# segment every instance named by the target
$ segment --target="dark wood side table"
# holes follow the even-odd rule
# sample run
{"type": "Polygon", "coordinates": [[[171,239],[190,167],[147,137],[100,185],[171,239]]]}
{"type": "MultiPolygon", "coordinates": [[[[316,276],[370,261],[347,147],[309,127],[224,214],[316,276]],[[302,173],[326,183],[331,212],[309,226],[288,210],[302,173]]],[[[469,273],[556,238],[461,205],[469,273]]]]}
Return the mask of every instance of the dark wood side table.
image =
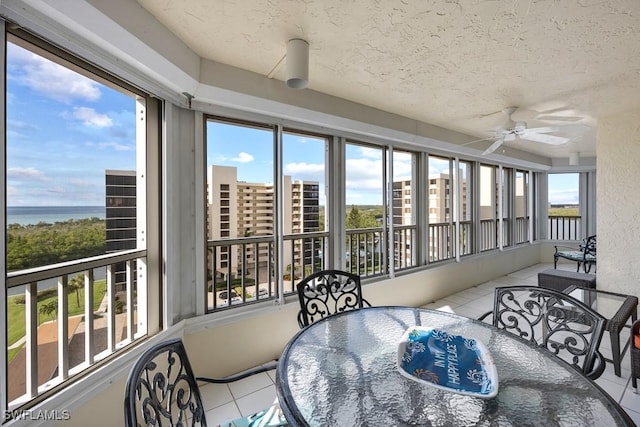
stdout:
{"type": "Polygon", "coordinates": [[[631,327],[631,323],[637,319],[637,313],[638,297],[606,291],[577,286],[572,286],[564,290],[564,292],[584,302],[595,310],[607,319],[605,329],[609,332],[612,354],[612,359],[604,358],[613,364],[615,374],[620,377],[621,375],[621,361],[625,353],[631,344],[631,340],[626,341],[622,348],[620,342],[620,334],[624,327],[631,327]],[[630,318],[631,320],[630,324],[626,325],[630,318]]]}

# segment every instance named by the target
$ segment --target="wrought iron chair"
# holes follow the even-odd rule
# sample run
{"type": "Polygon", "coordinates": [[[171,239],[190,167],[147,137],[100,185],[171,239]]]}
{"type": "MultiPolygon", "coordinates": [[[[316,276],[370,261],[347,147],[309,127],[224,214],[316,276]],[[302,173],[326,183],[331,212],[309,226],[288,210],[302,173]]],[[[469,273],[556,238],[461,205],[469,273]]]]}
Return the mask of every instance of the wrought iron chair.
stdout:
{"type": "Polygon", "coordinates": [[[556,290],[532,286],[514,286],[510,287],[499,287],[495,289],[493,310],[481,316],[478,320],[483,320],[493,314],[493,326],[510,332],[525,340],[533,342],[565,360],[590,379],[597,379],[605,370],[605,361],[598,349],[604,331],[606,319],[582,302],[568,295],[556,290]]]}
{"type": "Polygon", "coordinates": [[[579,248],[573,248],[562,246],[555,246],[554,259],[554,269],[557,268],[557,263],[560,257],[577,263],[577,268],[576,272],[580,272],[580,268],[582,265],[584,273],[588,273],[591,271],[591,267],[596,265],[597,259],[597,241],[596,234],[583,239],[583,241],[579,246],[579,248]]]}
{"type": "MultiPolygon", "coordinates": [[[[198,425],[207,426],[203,404],[197,381],[217,383],[228,383],[275,368],[275,363],[266,364],[225,378],[217,378],[195,377],[181,339],[177,338],[162,342],[147,349],[136,362],[130,372],[126,386],[124,404],[125,425],[129,427],[145,425],[194,426],[198,425]]],[[[247,417],[232,421],[221,426],[240,426],[257,425],[268,417],[272,423],[267,425],[287,425],[279,407],[276,403],[270,408],[247,417]]]]}
{"type": "Polygon", "coordinates": [[[301,329],[315,321],[335,313],[371,306],[362,296],[360,276],[348,272],[337,270],[323,270],[312,274],[298,283],[296,287],[301,309],[298,314],[298,323],[301,329]]]}

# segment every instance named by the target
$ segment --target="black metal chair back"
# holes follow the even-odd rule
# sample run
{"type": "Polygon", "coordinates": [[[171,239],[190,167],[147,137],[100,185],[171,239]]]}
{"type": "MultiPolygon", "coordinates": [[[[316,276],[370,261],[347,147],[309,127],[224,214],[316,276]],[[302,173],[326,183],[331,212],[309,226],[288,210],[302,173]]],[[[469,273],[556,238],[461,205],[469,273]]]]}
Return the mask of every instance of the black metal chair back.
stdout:
{"type": "Polygon", "coordinates": [[[371,305],[362,297],[360,276],[348,272],[337,270],[323,270],[310,275],[298,283],[296,287],[300,304],[300,310],[298,314],[298,323],[301,328],[305,327],[318,320],[332,314],[371,305]]]}
{"type": "Polygon", "coordinates": [[[200,392],[182,341],[178,338],[159,343],[145,351],[135,364],[130,372],[125,391],[124,409],[125,413],[125,425],[129,427],[144,425],[194,426],[196,425],[207,426],[200,392]]]}
{"type": "Polygon", "coordinates": [[[605,369],[604,360],[598,350],[604,330],[606,319],[601,315],[577,299],[556,290],[532,286],[514,286],[495,288],[493,316],[493,325],[510,332],[525,340],[535,343],[562,358],[591,379],[599,377],[605,369]]]}

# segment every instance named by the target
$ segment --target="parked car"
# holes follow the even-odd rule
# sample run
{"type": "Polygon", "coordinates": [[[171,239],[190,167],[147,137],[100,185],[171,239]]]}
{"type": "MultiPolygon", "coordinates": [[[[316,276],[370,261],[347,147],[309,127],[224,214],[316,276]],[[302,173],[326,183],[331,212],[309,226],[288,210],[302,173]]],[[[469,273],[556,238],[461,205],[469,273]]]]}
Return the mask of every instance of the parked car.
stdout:
{"type": "Polygon", "coordinates": [[[227,291],[226,290],[218,292],[218,301],[217,306],[224,306],[229,304],[229,302],[232,304],[236,304],[242,301],[242,297],[233,290],[227,291]]]}

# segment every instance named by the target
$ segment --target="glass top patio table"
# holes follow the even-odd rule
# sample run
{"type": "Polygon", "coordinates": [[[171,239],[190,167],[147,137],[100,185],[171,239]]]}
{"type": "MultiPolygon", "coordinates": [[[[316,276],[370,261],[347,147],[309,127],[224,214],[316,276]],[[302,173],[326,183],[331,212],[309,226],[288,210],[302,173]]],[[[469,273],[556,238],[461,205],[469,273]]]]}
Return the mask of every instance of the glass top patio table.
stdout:
{"type": "Polygon", "coordinates": [[[276,387],[280,405],[291,426],[375,426],[442,425],[460,426],[523,425],[559,425],[594,426],[635,425],[622,408],[594,383],[568,364],[551,353],[492,326],[466,317],[433,310],[407,307],[371,307],[332,315],[316,322],[297,333],[286,346],[278,365],[276,387]],[[432,387],[402,376],[397,367],[397,345],[407,329],[416,326],[440,328],[448,333],[478,340],[486,346],[496,365],[499,386],[497,396],[487,399],[457,393],[432,387]]]}

